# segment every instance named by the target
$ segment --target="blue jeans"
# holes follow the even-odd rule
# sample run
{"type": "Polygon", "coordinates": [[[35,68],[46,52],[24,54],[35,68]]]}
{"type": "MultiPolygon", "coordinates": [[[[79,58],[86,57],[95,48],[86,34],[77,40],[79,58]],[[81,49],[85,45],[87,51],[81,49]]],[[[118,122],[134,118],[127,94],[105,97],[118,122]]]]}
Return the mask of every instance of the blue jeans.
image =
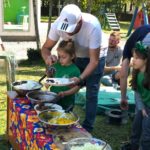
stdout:
{"type": "MultiPolygon", "coordinates": [[[[86,90],[86,112],[85,119],[82,125],[87,131],[91,131],[93,129],[96,116],[97,108],[98,98],[98,94],[100,86],[100,80],[103,74],[105,63],[105,57],[101,57],[103,58],[100,58],[99,63],[97,67],[90,76],[86,78],[86,84],[85,82],[86,90]]],[[[76,64],[79,68],[81,72],[82,73],[88,64],[89,62],[89,58],[77,58],[75,61],[76,64]]]]}
{"type": "Polygon", "coordinates": [[[142,114],[142,110],[144,106],[141,105],[143,105],[141,101],[142,101],[141,96],[137,93],[135,91],[136,107],[136,112],[134,120],[132,126],[131,143],[132,150],[137,150],[140,146],[141,150],[149,150],[150,146],[150,108],[146,107],[145,108],[148,115],[148,117],[144,117],[142,114]]]}
{"type": "Polygon", "coordinates": [[[142,128],[141,143],[141,150],[149,150],[150,148],[150,108],[146,108],[146,111],[148,115],[148,117],[143,117],[142,122],[142,128]]]}
{"type": "Polygon", "coordinates": [[[142,129],[142,114],[141,110],[137,110],[136,112],[132,126],[131,141],[131,146],[132,150],[138,150],[139,148],[141,135],[142,129]]]}
{"type": "Polygon", "coordinates": [[[112,86],[113,85],[112,80],[112,75],[110,74],[108,75],[104,75],[101,79],[101,83],[106,86],[112,86]]]}
{"type": "Polygon", "coordinates": [[[116,72],[117,73],[119,72],[117,71],[112,71],[112,72],[108,74],[104,74],[101,79],[101,83],[105,86],[113,86],[113,84],[120,84],[120,80],[119,79],[115,79],[116,72]]]}

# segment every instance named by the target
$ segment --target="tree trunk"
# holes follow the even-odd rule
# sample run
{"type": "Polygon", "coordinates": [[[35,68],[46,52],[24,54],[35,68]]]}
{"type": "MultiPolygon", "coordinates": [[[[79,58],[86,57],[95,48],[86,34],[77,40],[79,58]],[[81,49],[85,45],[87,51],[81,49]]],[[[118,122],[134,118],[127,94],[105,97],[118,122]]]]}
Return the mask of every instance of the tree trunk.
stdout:
{"type": "Polygon", "coordinates": [[[87,12],[90,13],[91,13],[92,4],[92,0],[88,0],[87,8],[87,12]]]}
{"type": "Polygon", "coordinates": [[[33,0],[33,8],[34,18],[35,32],[36,36],[35,34],[36,38],[37,48],[39,51],[41,49],[41,45],[39,35],[38,21],[37,18],[37,8],[36,4],[37,6],[36,0],[33,0]]]}
{"type": "Polygon", "coordinates": [[[53,0],[50,0],[49,3],[49,16],[48,25],[47,36],[48,38],[48,34],[51,27],[51,24],[52,12],[53,0]]]}

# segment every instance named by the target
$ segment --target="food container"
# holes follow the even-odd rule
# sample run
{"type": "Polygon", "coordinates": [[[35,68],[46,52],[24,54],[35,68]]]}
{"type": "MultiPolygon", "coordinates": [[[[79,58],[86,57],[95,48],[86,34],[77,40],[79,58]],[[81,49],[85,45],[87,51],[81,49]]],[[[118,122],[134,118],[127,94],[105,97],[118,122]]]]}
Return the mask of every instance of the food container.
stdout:
{"type": "Polygon", "coordinates": [[[68,143],[67,141],[66,150],[112,150],[109,144],[108,144],[102,140],[94,138],[77,138],[70,140],[68,143]]]}
{"type": "Polygon", "coordinates": [[[38,104],[35,105],[34,108],[37,113],[38,114],[43,111],[46,110],[56,109],[57,110],[62,110],[63,109],[62,106],[58,105],[59,104],[49,103],[42,103],[42,105],[38,104]]]}
{"type": "Polygon", "coordinates": [[[79,117],[74,113],[73,112],[69,112],[67,113],[63,111],[65,110],[47,110],[40,112],[38,115],[39,120],[43,123],[47,125],[54,126],[62,126],[60,127],[66,126],[70,126],[75,124],[79,121],[79,117]]]}
{"type": "Polygon", "coordinates": [[[51,103],[52,102],[57,101],[57,97],[58,98],[56,93],[48,91],[42,91],[38,90],[40,91],[33,91],[29,92],[26,94],[27,98],[31,101],[31,103],[35,105],[35,104],[45,102],[51,103]]]}
{"type": "Polygon", "coordinates": [[[12,87],[14,91],[15,90],[18,94],[20,96],[26,96],[27,93],[31,91],[39,90],[44,86],[40,83],[32,80],[21,80],[23,81],[20,80],[18,81],[16,81],[12,83],[12,87]]]}

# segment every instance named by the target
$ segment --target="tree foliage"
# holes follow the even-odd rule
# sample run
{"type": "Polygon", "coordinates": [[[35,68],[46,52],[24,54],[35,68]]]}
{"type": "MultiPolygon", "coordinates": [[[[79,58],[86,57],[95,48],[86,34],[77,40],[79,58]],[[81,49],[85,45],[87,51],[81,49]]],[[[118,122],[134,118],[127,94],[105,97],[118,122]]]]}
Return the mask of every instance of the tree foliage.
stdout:
{"type": "Polygon", "coordinates": [[[92,2],[92,4],[91,2],[89,6],[89,3],[91,0],[82,0],[78,1],[82,4],[79,5],[81,6],[83,11],[88,11],[90,5],[91,9],[90,7],[91,12],[95,14],[99,13],[101,9],[103,6],[104,5],[105,5],[105,9],[108,9],[105,11],[110,11],[108,12],[112,11],[116,13],[116,12],[119,13],[123,11],[124,10],[123,8],[127,5],[125,4],[129,4],[129,3],[136,7],[136,6],[141,7],[143,3],[147,4],[148,2],[148,0],[92,0],[92,2]]]}
{"type": "Polygon", "coordinates": [[[56,4],[57,6],[60,1],[61,4],[74,3],[80,6],[82,10],[82,11],[86,12],[90,12],[96,15],[99,15],[100,13],[100,11],[104,11],[104,8],[106,12],[109,12],[120,13],[124,11],[125,13],[125,10],[126,4],[130,4],[129,3],[133,5],[134,6],[140,6],[141,8],[142,4],[142,3],[146,3],[147,4],[149,0],[41,0],[43,5],[48,5],[49,1],[54,1],[52,2],[56,4]],[[104,7],[105,5],[105,9],[104,7]]]}

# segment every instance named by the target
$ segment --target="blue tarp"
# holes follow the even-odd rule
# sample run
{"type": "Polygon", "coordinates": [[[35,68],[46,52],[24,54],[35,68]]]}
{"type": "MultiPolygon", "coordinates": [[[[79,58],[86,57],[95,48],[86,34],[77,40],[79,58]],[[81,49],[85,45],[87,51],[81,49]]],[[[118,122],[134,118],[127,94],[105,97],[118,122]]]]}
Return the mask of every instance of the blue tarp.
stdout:
{"type": "MultiPolygon", "coordinates": [[[[98,113],[100,113],[111,108],[119,108],[120,106],[120,97],[121,95],[120,90],[117,90],[113,87],[100,87],[98,98],[98,113]]],[[[128,89],[127,92],[129,107],[129,112],[134,112],[135,105],[134,98],[134,92],[130,89],[128,89]]],[[[83,105],[84,107],[86,99],[85,98],[85,93],[86,89],[84,88],[82,88],[78,93],[77,95],[76,93],[76,102],[74,103],[81,105],[83,105]]]]}

